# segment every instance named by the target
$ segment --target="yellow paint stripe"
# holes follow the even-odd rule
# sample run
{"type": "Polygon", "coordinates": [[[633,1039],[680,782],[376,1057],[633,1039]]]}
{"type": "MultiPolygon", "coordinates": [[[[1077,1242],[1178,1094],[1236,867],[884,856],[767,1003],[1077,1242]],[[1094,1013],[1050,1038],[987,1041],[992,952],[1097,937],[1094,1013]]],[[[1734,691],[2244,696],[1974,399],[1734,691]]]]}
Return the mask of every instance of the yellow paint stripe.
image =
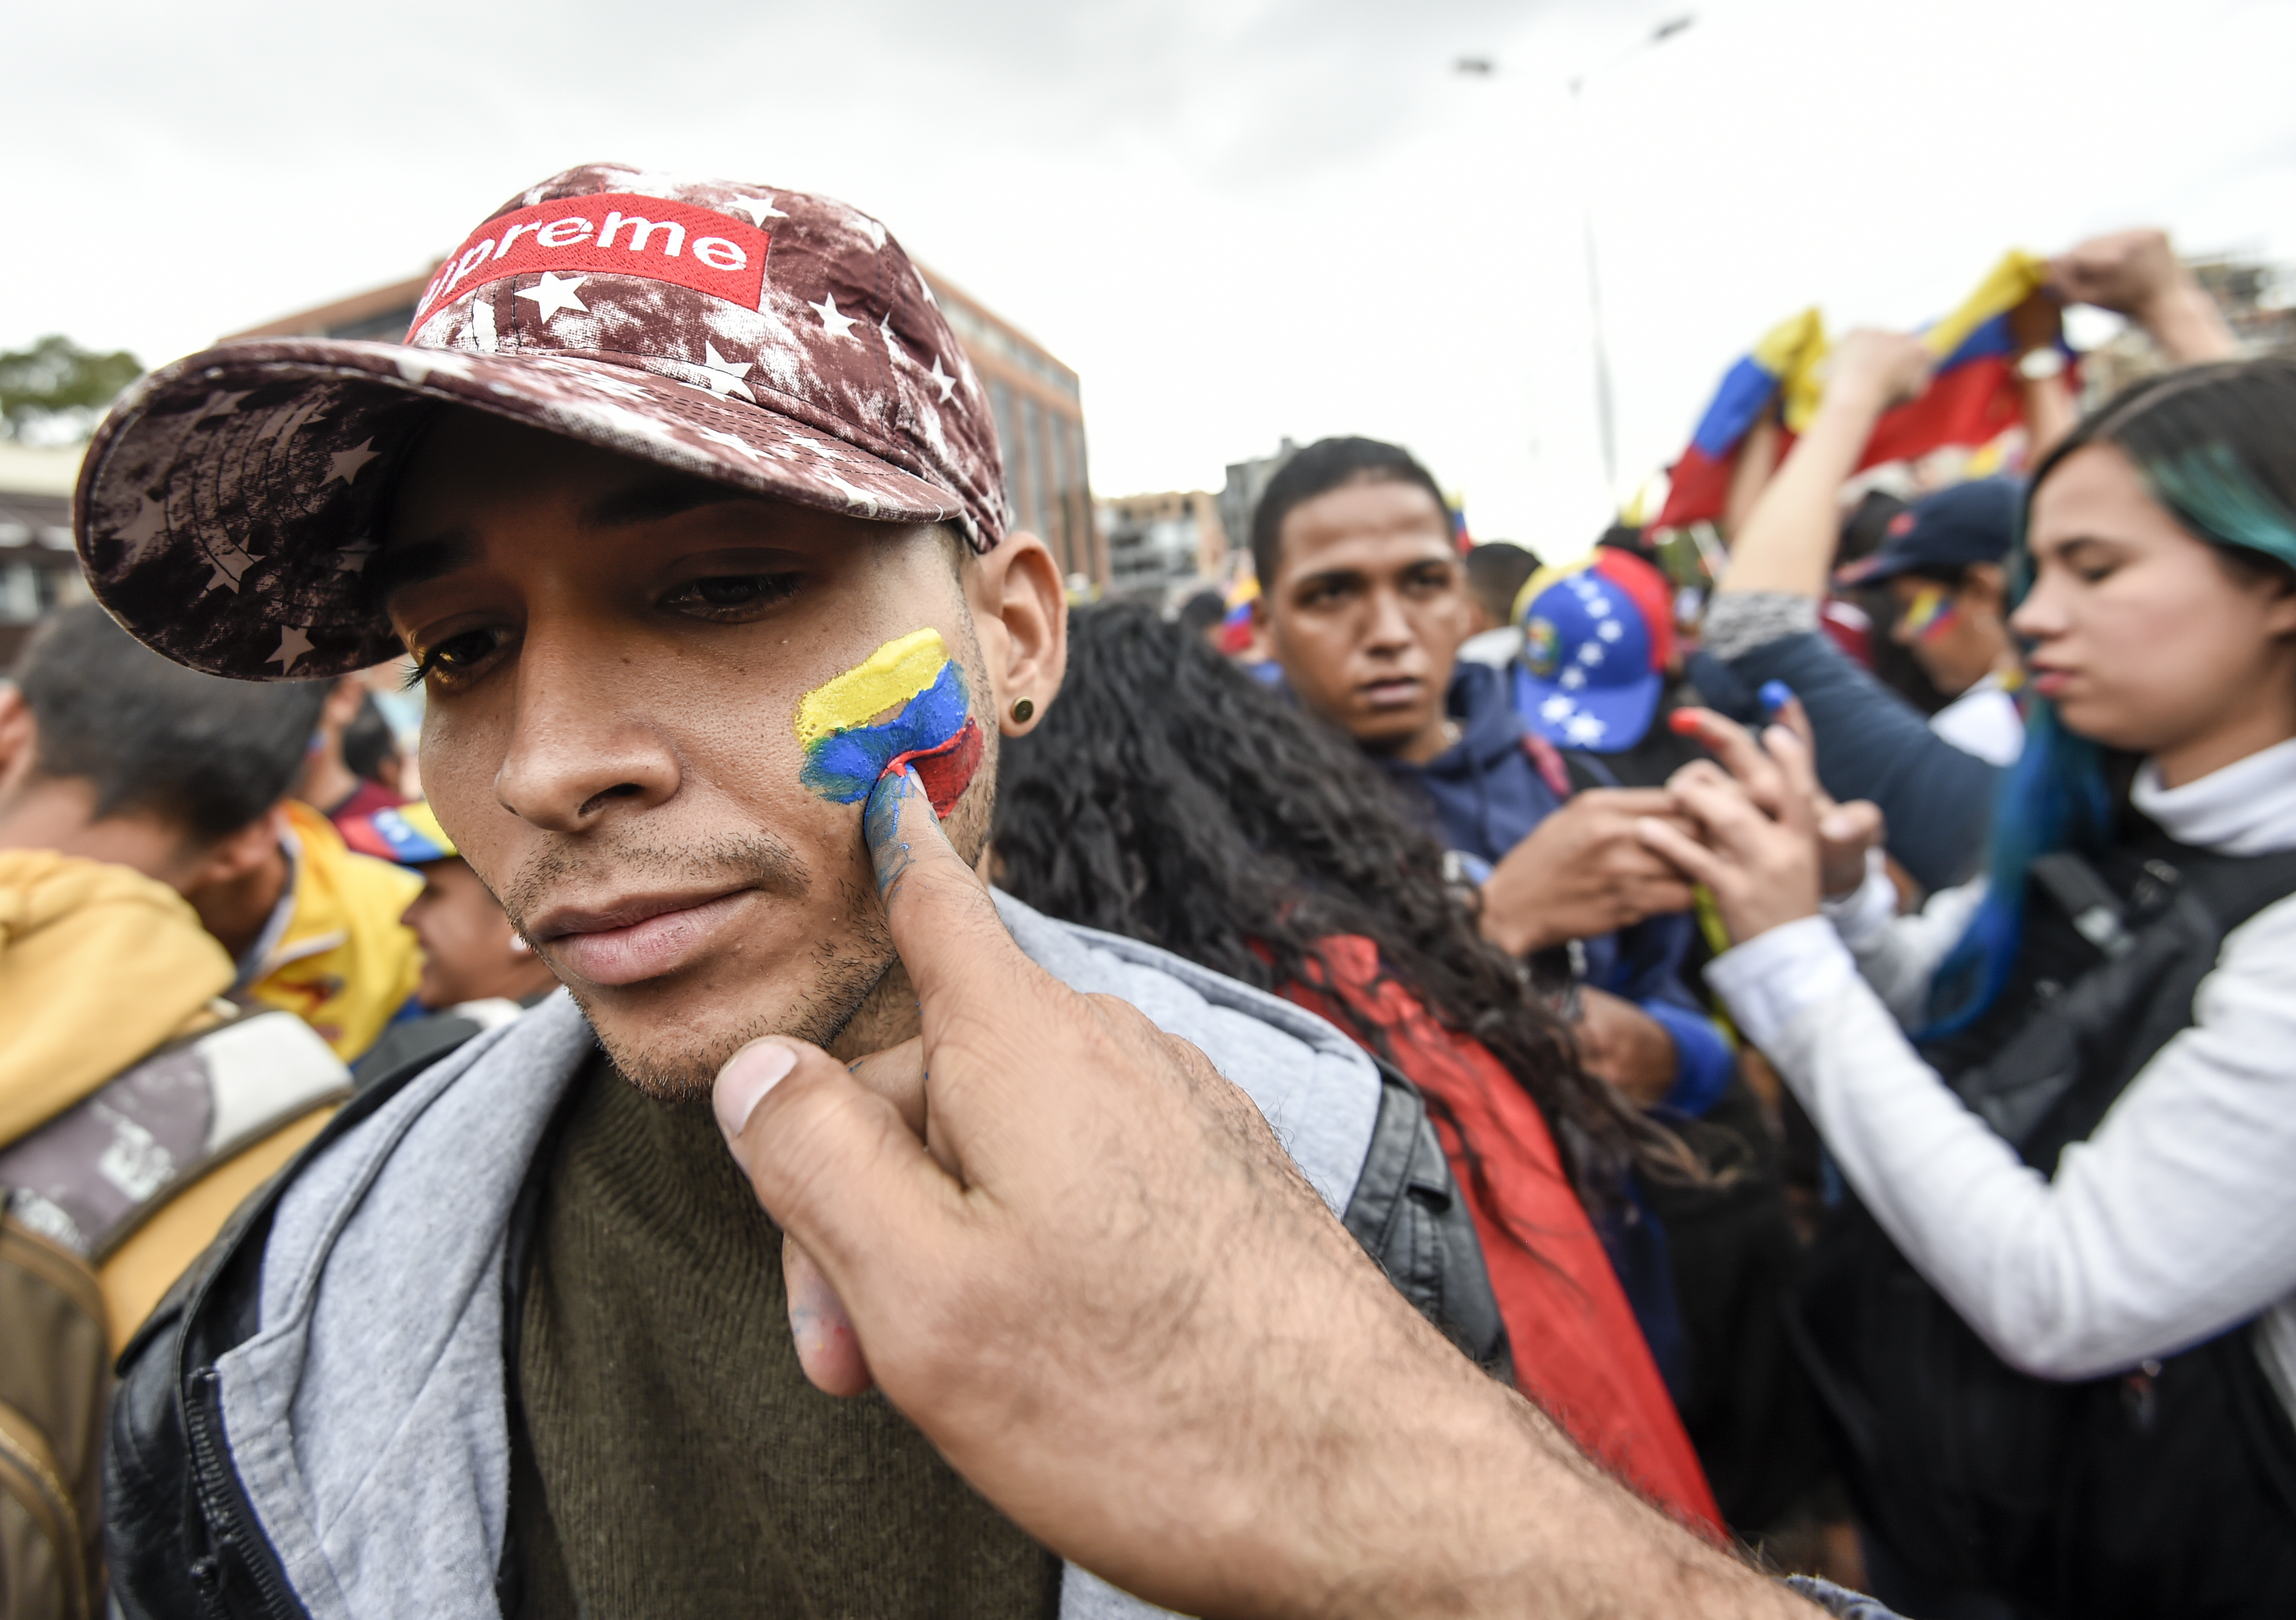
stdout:
{"type": "Polygon", "coordinates": [[[885,643],[857,666],[805,695],[798,706],[794,724],[799,740],[808,746],[839,731],[864,725],[882,713],[904,703],[931,686],[948,659],[946,645],[939,631],[926,627],[885,643]]]}

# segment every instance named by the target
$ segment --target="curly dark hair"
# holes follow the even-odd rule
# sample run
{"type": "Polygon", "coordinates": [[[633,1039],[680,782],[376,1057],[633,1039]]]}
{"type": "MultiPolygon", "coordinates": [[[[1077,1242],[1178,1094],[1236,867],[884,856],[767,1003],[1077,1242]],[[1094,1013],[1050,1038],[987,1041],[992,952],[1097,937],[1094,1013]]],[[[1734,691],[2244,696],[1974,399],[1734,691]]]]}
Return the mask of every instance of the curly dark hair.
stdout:
{"type": "MultiPolygon", "coordinates": [[[[1046,914],[1144,941],[1265,990],[1331,982],[1317,945],[1331,935],[1364,935],[1377,945],[1382,970],[1412,991],[1442,1026],[1478,1039],[1532,1097],[1553,1129],[1568,1173],[1590,1210],[1614,1206],[1628,1169],[1644,1166],[1675,1181],[1702,1174],[1679,1141],[1581,1068],[1569,1029],[1534,992],[1517,962],[1480,936],[1472,913],[1445,881],[1442,846],[1411,822],[1398,792],[1353,745],[1188,635],[1143,608],[1107,606],[1072,611],[1068,671],[1059,697],[1035,732],[1002,744],[993,839],[1000,885],[1046,914]]],[[[1360,1043],[1391,1060],[1384,1031],[1362,1021],[1334,994],[1360,1043]]]]}

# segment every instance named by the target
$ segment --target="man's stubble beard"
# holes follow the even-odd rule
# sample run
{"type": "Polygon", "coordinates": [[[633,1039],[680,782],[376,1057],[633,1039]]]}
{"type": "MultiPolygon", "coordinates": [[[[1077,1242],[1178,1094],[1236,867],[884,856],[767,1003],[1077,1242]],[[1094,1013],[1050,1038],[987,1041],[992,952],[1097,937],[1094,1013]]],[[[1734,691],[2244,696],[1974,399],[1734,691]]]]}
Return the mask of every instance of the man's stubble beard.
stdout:
{"type": "MultiPolygon", "coordinates": [[[[578,986],[567,986],[616,1070],[641,1092],[660,1101],[691,1102],[708,1099],[718,1070],[741,1047],[764,1035],[783,1035],[829,1049],[849,1035],[864,1039],[850,1057],[896,1044],[918,1033],[915,995],[893,945],[882,900],[873,889],[838,879],[839,909],[853,921],[848,940],[819,939],[811,954],[810,982],[781,1014],[760,1013],[731,1033],[689,1050],[672,1050],[660,1039],[644,1043],[610,1032],[578,986]]],[[[783,842],[760,830],[701,853],[644,849],[612,852],[617,871],[718,877],[740,872],[755,887],[806,910],[818,889],[801,860],[783,842]]],[[[978,866],[993,820],[997,735],[991,728],[976,776],[942,825],[955,849],[971,865],[978,866]]],[[[504,891],[504,906],[514,920],[538,903],[545,883],[568,874],[575,863],[562,856],[546,856],[529,866],[504,891]]]]}

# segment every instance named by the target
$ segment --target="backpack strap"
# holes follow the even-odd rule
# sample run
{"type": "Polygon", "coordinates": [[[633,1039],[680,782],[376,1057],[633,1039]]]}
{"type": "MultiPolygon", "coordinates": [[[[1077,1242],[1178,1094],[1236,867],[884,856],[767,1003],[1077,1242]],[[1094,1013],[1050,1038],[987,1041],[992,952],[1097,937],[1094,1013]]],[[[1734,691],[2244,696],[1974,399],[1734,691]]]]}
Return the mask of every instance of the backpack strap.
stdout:
{"type": "Polygon", "coordinates": [[[1568,799],[1573,791],[1570,773],[1561,752],[1544,738],[1524,727],[1520,733],[1522,749],[1547,787],[1561,799],[1568,799]]]}
{"type": "MultiPolygon", "coordinates": [[[[1955,1091],[2035,1168],[2051,1174],[2064,1147],[2087,1137],[2152,1057],[2193,1021],[2194,993],[2218,961],[2226,936],[2296,889],[2296,850],[2243,858],[2163,841],[2152,854],[2141,847],[2120,856],[2122,871],[2135,870],[2124,896],[2080,855],[2061,850],[2034,862],[2032,891],[2056,913],[2054,927],[2077,937],[2093,965],[2046,991],[1985,1058],[1953,1078],[1955,1091]]],[[[2029,917],[2029,942],[2047,923],[2029,917]]]]}
{"type": "Polygon", "coordinates": [[[72,1107],[0,1151],[0,1183],[12,1190],[6,1207],[11,1215],[98,1266],[137,1229],[205,1172],[296,1119],[348,1094],[349,1073],[319,1036],[292,1013],[243,1008],[218,1027],[167,1043],[72,1107]]]}

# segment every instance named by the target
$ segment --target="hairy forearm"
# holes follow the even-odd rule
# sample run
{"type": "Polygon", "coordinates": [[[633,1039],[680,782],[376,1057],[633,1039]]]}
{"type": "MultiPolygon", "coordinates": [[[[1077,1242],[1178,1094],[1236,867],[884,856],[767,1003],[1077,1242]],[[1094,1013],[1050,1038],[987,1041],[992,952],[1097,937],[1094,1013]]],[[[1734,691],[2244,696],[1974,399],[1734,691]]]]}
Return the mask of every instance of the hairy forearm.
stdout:
{"type": "Polygon", "coordinates": [[[1718,595],[1765,590],[1815,597],[1824,594],[1838,536],[1838,492],[1855,470],[1883,407],[1883,397],[1872,388],[1829,389],[1816,415],[1755,502],[1732,546],[1730,569],[1718,586],[1718,595]]]}
{"type": "Polygon", "coordinates": [[[1808,1616],[1806,1605],[1638,1499],[1578,1452],[1555,1426],[1522,1397],[1494,1383],[1432,1395],[1405,1381],[1388,1398],[1408,1394],[1420,1420],[1385,1443],[1390,1454],[1353,1473],[1359,1500],[1341,1515],[1357,1548],[1374,1550],[1353,1578],[1335,1584],[1330,1613],[1485,1616],[1582,1616],[1614,1613],[1808,1616]]]}

